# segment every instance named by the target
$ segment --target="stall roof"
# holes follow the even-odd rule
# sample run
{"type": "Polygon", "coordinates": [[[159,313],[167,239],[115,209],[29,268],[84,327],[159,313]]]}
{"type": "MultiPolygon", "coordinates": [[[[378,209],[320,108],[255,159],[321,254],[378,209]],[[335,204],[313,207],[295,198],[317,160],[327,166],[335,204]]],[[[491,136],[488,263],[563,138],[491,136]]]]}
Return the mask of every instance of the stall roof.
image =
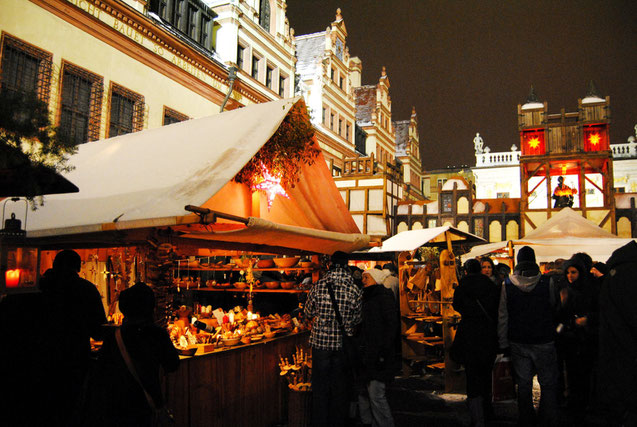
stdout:
{"type": "Polygon", "coordinates": [[[199,206],[245,218],[250,217],[254,208],[252,195],[247,186],[233,182],[233,178],[276,131],[294,104],[303,100],[296,98],[253,105],[232,111],[81,145],[70,161],[73,169],[65,176],[80,188],[79,193],[47,196],[44,205],[28,216],[27,237],[41,242],[48,238],[60,241],[60,235],[74,236],[72,240],[77,241],[77,235],[138,229],[169,227],[186,238],[226,241],[238,240],[264,245],[267,233],[278,235],[277,246],[314,252],[332,253],[336,250],[350,251],[367,247],[369,237],[360,233],[344,203],[321,154],[312,165],[301,164],[300,180],[294,188],[288,190],[289,199],[277,197],[269,211],[264,196],[260,195],[260,218],[252,218],[229,229],[208,224],[197,227],[200,218],[185,211],[185,205],[199,206]]]}
{"type": "MultiPolygon", "coordinates": [[[[537,262],[547,262],[560,258],[569,259],[574,253],[583,252],[589,254],[595,261],[606,261],[614,250],[628,243],[634,239],[621,238],[605,230],[583,217],[577,212],[570,208],[564,208],[543,224],[522,238],[511,241],[515,249],[525,246],[531,246],[535,251],[537,262]]],[[[506,251],[508,242],[504,241],[475,246],[467,253],[461,256],[465,259],[506,251]]]]}
{"type": "Polygon", "coordinates": [[[442,227],[429,228],[417,230],[409,230],[401,232],[384,241],[381,246],[370,249],[369,253],[378,252],[394,252],[411,251],[416,249],[429,243],[444,243],[447,241],[446,237],[447,231],[452,242],[460,241],[469,243],[472,242],[484,242],[484,239],[469,233],[460,230],[451,226],[440,226],[442,227]]]}

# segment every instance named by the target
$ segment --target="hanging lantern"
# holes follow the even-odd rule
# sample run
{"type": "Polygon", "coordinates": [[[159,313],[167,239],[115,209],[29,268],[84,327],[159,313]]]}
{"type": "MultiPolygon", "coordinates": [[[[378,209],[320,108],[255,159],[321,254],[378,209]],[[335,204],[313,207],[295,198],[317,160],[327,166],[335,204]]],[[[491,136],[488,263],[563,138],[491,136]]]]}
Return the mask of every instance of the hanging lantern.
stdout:
{"type": "Polygon", "coordinates": [[[583,133],[584,143],[584,147],[585,151],[601,151],[608,150],[609,148],[607,133],[606,129],[606,125],[592,125],[584,128],[583,133]]]}
{"type": "Polygon", "coordinates": [[[262,163],[261,166],[262,177],[252,188],[253,191],[263,191],[267,195],[268,203],[268,209],[269,211],[275,198],[278,195],[289,199],[289,196],[281,184],[281,177],[272,175],[262,163]]]}

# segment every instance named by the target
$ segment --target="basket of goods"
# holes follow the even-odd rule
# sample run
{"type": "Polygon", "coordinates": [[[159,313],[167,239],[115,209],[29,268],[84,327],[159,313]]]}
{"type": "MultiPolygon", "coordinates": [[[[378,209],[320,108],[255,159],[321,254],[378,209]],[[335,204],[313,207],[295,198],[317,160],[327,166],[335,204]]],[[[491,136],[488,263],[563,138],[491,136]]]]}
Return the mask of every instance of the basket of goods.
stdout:
{"type": "Polygon", "coordinates": [[[241,336],[232,334],[228,335],[223,335],[221,338],[221,342],[222,342],[224,346],[232,346],[236,345],[240,342],[241,338],[241,336]]]}
{"type": "Polygon", "coordinates": [[[276,266],[280,268],[289,268],[294,266],[298,263],[300,258],[298,257],[284,257],[280,258],[274,258],[273,260],[276,266]]]}

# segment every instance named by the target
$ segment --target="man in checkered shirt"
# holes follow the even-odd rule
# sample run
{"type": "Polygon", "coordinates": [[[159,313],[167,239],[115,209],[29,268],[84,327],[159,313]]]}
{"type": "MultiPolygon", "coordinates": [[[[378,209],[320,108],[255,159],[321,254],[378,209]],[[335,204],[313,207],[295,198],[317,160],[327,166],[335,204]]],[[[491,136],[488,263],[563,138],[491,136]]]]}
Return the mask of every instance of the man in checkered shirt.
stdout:
{"type": "Polygon", "coordinates": [[[344,353],[342,351],[342,336],[326,283],[331,283],[346,333],[352,336],[356,326],[362,322],[362,291],[356,286],[347,266],[347,254],[337,251],[332,255],[330,269],[321,280],[316,283],[309,292],[304,310],[306,318],[313,319],[310,341],[312,349],[313,375],[313,427],[324,426],[343,426],[347,414],[349,399],[350,376],[346,370],[344,353]]]}

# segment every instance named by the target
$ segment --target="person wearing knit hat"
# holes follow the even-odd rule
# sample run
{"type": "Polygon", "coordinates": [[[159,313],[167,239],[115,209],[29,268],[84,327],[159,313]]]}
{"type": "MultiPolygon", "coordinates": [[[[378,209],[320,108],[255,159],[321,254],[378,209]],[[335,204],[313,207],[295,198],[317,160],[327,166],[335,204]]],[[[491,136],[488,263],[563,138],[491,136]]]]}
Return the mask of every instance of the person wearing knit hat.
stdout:
{"type": "Polygon", "coordinates": [[[555,344],[555,324],[553,318],[555,310],[555,299],[549,277],[542,275],[537,264],[534,249],[525,245],[518,252],[516,265],[512,274],[506,278],[501,288],[498,319],[498,335],[500,347],[504,353],[510,352],[516,381],[518,388],[518,424],[523,425],[534,425],[537,417],[533,403],[533,377],[537,375],[541,393],[539,416],[541,425],[554,426],[559,425],[557,397],[558,385],[557,355],[555,344]]]}
{"type": "Polygon", "coordinates": [[[467,405],[471,416],[471,426],[483,426],[494,417],[493,408],[491,404],[492,396],[492,371],[498,347],[497,338],[497,323],[500,286],[495,284],[489,277],[482,273],[482,267],[480,261],[476,259],[469,259],[464,264],[465,276],[461,278],[458,286],[455,290],[453,298],[453,308],[461,314],[461,319],[457,329],[453,346],[459,351],[457,363],[464,365],[466,378],[467,405]]]}
{"type": "Polygon", "coordinates": [[[398,314],[393,292],[384,286],[383,282],[387,276],[386,272],[373,268],[364,271],[362,276],[363,284],[362,325],[360,333],[362,367],[360,374],[361,379],[365,386],[363,390],[359,390],[359,410],[362,423],[377,426],[394,426],[394,422],[386,396],[386,383],[393,379],[396,370],[394,350],[398,332],[398,314]]]}

